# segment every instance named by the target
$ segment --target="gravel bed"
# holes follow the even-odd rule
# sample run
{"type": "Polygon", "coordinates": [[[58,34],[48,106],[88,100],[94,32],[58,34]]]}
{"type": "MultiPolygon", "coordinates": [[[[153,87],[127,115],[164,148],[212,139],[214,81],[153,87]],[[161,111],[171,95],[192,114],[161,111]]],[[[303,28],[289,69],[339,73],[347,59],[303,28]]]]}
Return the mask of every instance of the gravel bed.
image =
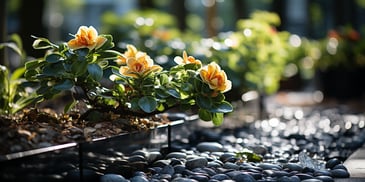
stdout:
{"type": "MultiPolygon", "coordinates": [[[[343,163],[353,152],[364,144],[365,138],[365,116],[360,113],[353,113],[346,108],[328,108],[318,107],[312,108],[283,107],[271,112],[269,119],[258,120],[250,123],[238,125],[234,127],[205,127],[202,121],[196,121],[188,122],[180,128],[173,128],[174,139],[169,147],[155,148],[139,148],[130,153],[125,154],[112,147],[108,148],[99,147],[93,151],[85,153],[82,173],[83,181],[108,182],[162,182],[166,181],[187,182],[201,181],[206,182],[227,181],[288,181],[292,182],[301,181],[311,182],[320,181],[329,182],[339,178],[349,178],[350,174],[343,163]]],[[[47,169],[56,175],[38,175],[34,176],[24,175],[24,179],[33,179],[30,181],[80,181],[80,173],[78,169],[77,152],[76,148],[71,148],[68,155],[61,155],[58,161],[60,169],[47,169]]],[[[228,116],[225,123],[240,122],[240,116],[228,116]]],[[[47,170],[39,166],[23,166],[25,172],[31,169],[47,170]]]]}
{"type": "Polygon", "coordinates": [[[308,111],[296,108],[282,108],[268,119],[254,122],[235,129],[226,129],[215,128],[205,129],[199,128],[191,132],[187,138],[183,138],[173,141],[169,152],[166,147],[159,150],[138,150],[127,156],[121,155],[113,157],[113,162],[105,162],[105,167],[101,174],[95,173],[95,170],[84,170],[84,176],[86,180],[97,179],[102,182],[117,181],[123,182],[168,181],[188,182],[193,181],[211,182],[220,181],[299,181],[312,182],[319,181],[330,182],[337,178],[349,178],[350,174],[343,164],[344,160],[353,152],[364,144],[365,139],[364,124],[365,118],[362,114],[352,113],[343,108],[315,108],[308,111]]]}

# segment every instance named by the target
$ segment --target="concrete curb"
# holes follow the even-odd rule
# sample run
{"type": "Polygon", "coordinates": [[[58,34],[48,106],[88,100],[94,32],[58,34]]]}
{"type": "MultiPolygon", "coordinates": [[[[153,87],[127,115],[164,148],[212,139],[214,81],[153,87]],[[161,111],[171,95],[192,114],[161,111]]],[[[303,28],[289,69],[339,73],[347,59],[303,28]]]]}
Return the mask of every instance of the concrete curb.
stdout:
{"type": "Polygon", "coordinates": [[[344,164],[347,168],[350,174],[350,178],[340,179],[335,179],[336,182],[346,182],[344,181],[356,182],[365,181],[365,145],[363,145],[360,149],[356,150],[344,163],[344,164]]]}

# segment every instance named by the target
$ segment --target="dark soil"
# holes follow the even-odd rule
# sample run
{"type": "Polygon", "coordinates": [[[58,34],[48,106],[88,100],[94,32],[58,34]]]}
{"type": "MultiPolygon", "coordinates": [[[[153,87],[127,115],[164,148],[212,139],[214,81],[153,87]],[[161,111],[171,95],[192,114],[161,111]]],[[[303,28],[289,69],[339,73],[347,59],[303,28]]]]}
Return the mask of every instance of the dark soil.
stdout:
{"type": "Polygon", "coordinates": [[[66,143],[88,141],[102,137],[109,137],[125,133],[153,128],[159,124],[168,122],[167,117],[158,117],[154,116],[143,118],[139,118],[118,114],[95,111],[87,112],[87,115],[77,112],[73,112],[66,114],[60,114],[53,110],[42,108],[43,109],[30,108],[22,111],[11,117],[7,116],[0,116],[0,142],[2,146],[0,149],[0,155],[4,155],[12,153],[19,152],[66,143]]]}

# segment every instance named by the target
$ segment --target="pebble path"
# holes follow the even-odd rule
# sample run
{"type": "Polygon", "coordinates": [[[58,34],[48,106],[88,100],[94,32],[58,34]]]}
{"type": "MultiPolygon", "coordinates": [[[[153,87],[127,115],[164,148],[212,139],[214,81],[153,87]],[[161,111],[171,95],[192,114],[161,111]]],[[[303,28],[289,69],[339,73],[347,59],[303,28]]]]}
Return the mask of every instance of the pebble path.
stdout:
{"type": "MultiPolygon", "coordinates": [[[[140,149],[127,156],[116,152],[103,158],[98,157],[98,162],[104,164],[101,173],[95,172],[92,164],[83,172],[85,181],[118,182],[163,182],[167,181],[180,182],[214,182],[223,181],[227,182],[236,181],[260,182],[267,181],[292,182],[315,182],[319,181],[330,182],[337,178],[349,178],[350,174],[343,164],[344,160],[355,150],[363,145],[365,140],[365,117],[360,114],[349,114],[340,109],[321,109],[308,112],[297,109],[288,110],[280,112],[266,120],[257,121],[249,125],[233,129],[198,129],[191,132],[187,138],[172,141],[170,148],[152,149],[140,149]]],[[[72,180],[72,175],[67,176],[72,180]]]]}

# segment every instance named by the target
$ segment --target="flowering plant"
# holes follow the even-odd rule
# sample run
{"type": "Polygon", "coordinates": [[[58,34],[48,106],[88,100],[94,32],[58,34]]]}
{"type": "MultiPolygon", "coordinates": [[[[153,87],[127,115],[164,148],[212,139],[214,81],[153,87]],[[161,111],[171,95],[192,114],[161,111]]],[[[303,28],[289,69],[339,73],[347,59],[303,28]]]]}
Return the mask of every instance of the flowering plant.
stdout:
{"type": "Polygon", "coordinates": [[[365,67],[365,57],[364,53],[365,47],[365,42],[362,37],[362,33],[356,30],[350,26],[346,26],[335,29],[329,30],[327,36],[320,41],[321,57],[319,61],[315,63],[317,67],[322,70],[337,68],[341,68],[352,69],[361,67],[365,67]]]}
{"type": "Polygon", "coordinates": [[[256,90],[263,94],[271,94],[276,92],[279,88],[280,81],[283,77],[283,73],[289,59],[289,51],[288,38],[290,34],[285,31],[277,31],[276,28],[280,23],[280,19],[278,15],[272,12],[260,11],[256,11],[251,14],[250,18],[237,21],[237,30],[235,31],[222,33],[213,39],[206,42],[210,42],[206,45],[210,47],[210,57],[221,65],[225,69],[234,83],[233,87],[241,93],[251,90],[256,90]]]}
{"type": "MultiPolygon", "coordinates": [[[[232,112],[232,105],[226,101],[223,93],[231,89],[231,82],[219,65],[213,62],[205,66],[198,60],[184,52],[183,55],[175,58],[176,65],[167,70],[155,64],[153,60],[147,53],[140,51],[133,45],[128,45],[126,51],[122,53],[112,49],[114,45],[111,35],[101,35],[92,27],[81,26],[74,38],[66,43],[55,44],[44,38],[36,38],[33,45],[34,48],[48,50],[43,58],[27,62],[25,76],[28,80],[39,83],[37,93],[48,99],[63,91],[70,90],[81,90],[89,107],[106,111],[142,116],[163,112],[172,107],[179,106],[186,110],[197,104],[199,109],[198,113],[202,120],[211,121],[217,126],[223,122],[223,114],[232,112]],[[110,80],[113,84],[109,87],[103,84],[102,80],[110,80]],[[111,69],[111,74],[107,75],[106,69],[111,69]]],[[[72,102],[65,107],[65,112],[69,111],[79,100],[74,98],[72,102]]]]}

